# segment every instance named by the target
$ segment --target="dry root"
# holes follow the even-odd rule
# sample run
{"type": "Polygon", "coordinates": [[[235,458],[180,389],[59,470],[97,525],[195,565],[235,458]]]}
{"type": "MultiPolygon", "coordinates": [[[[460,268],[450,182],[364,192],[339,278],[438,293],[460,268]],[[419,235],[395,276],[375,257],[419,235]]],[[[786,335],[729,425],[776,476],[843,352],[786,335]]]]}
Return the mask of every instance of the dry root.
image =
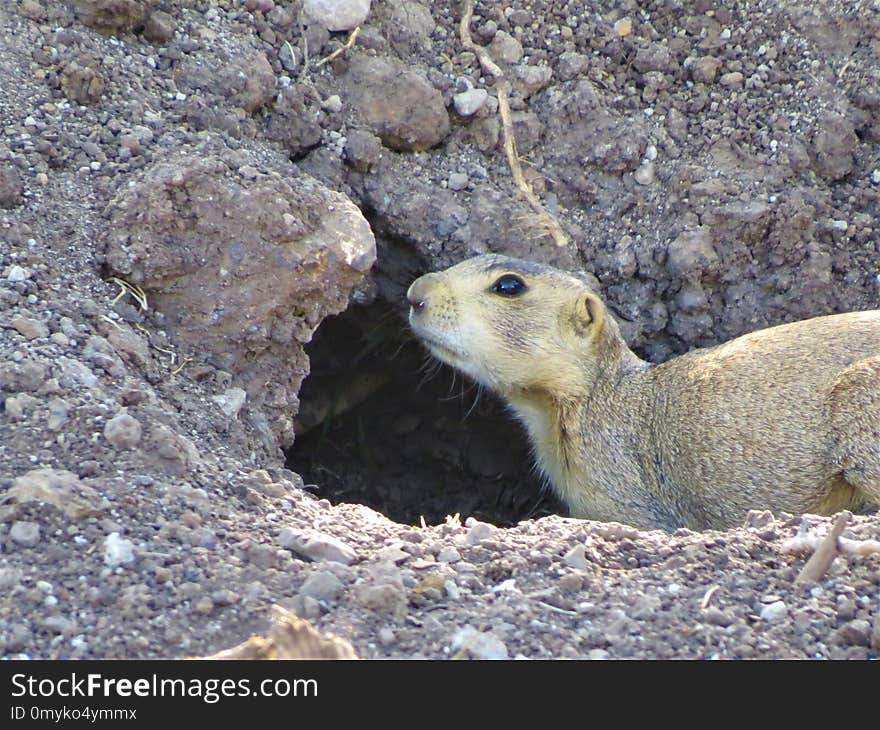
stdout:
{"type": "Polygon", "coordinates": [[[464,0],[463,13],[460,25],[460,39],[463,47],[476,55],[484,74],[491,75],[495,80],[502,130],[503,145],[508,164],[515,184],[532,209],[534,216],[534,229],[541,231],[547,231],[559,247],[568,245],[568,238],[558,221],[545,209],[524,176],[517,152],[508,96],[507,82],[503,72],[485,48],[474,43],[470,31],[470,24],[473,13],[473,0],[464,0]]]}
{"type": "Polygon", "coordinates": [[[784,554],[799,554],[814,551],[796,579],[795,583],[800,585],[819,581],[825,574],[836,556],[840,553],[862,556],[880,554],[880,540],[855,540],[839,536],[852,518],[851,512],[840,512],[825,536],[810,530],[807,523],[803,522],[798,535],[783,542],[780,549],[784,554]]]}

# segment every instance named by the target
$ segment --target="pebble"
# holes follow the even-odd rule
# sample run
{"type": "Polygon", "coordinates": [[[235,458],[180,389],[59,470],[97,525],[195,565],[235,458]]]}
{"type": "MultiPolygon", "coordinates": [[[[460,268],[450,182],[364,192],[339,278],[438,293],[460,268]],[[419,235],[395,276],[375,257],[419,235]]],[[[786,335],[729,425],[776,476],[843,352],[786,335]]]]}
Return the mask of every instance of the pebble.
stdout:
{"type": "Polygon", "coordinates": [[[614,27],[615,32],[621,37],[627,37],[632,31],[632,20],[628,17],[624,17],[615,22],[614,27]]]}
{"type": "Polygon", "coordinates": [[[129,540],[122,538],[118,532],[112,532],[105,538],[103,559],[106,565],[113,568],[133,562],[135,558],[134,549],[134,544],[129,540]]]}
{"type": "Polygon", "coordinates": [[[644,161],[634,173],[634,177],[637,183],[644,185],[648,185],[655,181],[654,163],[650,161],[644,161]]]}
{"type": "Polygon", "coordinates": [[[555,71],[558,78],[562,81],[567,81],[572,79],[581,74],[588,69],[590,61],[589,56],[580,53],[572,52],[567,52],[560,55],[555,71]]]}
{"type": "Polygon", "coordinates": [[[330,113],[339,113],[343,108],[343,103],[340,96],[336,94],[327,97],[322,103],[322,109],[330,113]]]}
{"type": "Polygon", "coordinates": [[[113,447],[119,450],[131,448],[135,446],[140,442],[142,434],[142,428],[140,422],[129,414],[123,411],[116,415],[105,424],[104,431],[104,437],[113,447]]]}
{"type": "Polygon", "coordinates": [[[11,318],[11,325],[23,336],[29,340],[48,337],[49,333],[48,327],[43,323],[38,320],[20,315],[11,318]]]}
{"type": "Polygon", "coordinates": [[[10,282],[21,282],[30,278],[32,272],[19,265],[11,265],[6,271],[6,279],[10,282]]]}
{"type": "Polygon", "coordinates": [[[475,659],[492,660],[509,659],[509,654],[506,645],[497,635],[490,631],[482,632],[471,626],[465,626],[455,634],[452,640],[452,648],[453,652],[466,651],[475,659]]]}
{"type": "Polygon", "coordinates": [[[864,646],[870,646],[872,641],[872,627],[870,622],[864,619],[856,619],[846,623],[835,631],[834,638],[835,642],[843,645],[864,646]]]}
{"type": "Polygon", "coordinates": [[[353,548],[340,540],[320,532],[298,530],[287,527],[282,529],[278,538],[281,546],[294,552],[301,556],[314,561],[326,560],[349,565],[357,559],[357,553],[353,548]]]}
{"type": "Polygon", "coordinates": [[[28,521],[16,521],[10,529],[9,534],[11,539],[16,543],[24,547],[35,547],[40,541],[41,534],[40,524],[28,521]]]}
{"type": "Polygon", "coordinates": [[[788,613],[788,609],[785,603],[780,600],[769,604],[763,607],[760,614],[760,618],[764,621],[771,623],[776,622],[786,617],[788,613]]]}
{"type": "Polygon", "coordinates": [[[12,421],[19,421],[24,419],[28,413],[38,402],[37,398],[21,392],[20,394],[7,397],[4,406],[4,410],[8,418],[12,421]]]}
{"type": "Polygon", "coordinates": [[[360,605],[370,610],[393,614],[398,620],[402,620],[406,613],[407,599],[406,594],[402,586],[389,583],[381,583],[377,585],[362,584],[355,587],[355,598],[360,605]]]}
{"type": "Polygon", "coordinates": [[[744,79],[744,75],[740,72],[731,72],[722,75],[719,79],[719,84],[729,88],[738,87],[742,86],[744,79]]]}
{"type": "Polygon", "coordinates": [[[585,546],[582,544],[577,544],[566,553],[563,558],[563,562],[570,567],[580,570],[586,569],[588,567],[589,563],[585,555],[585,546]]]}
{"type": "Polygon", "coordinates": [[[439,552],[436,557],[437,562],[446,563],[454,563],[461,560],[461,555],[454,547],[445,547],[439,552]]]}
{"type": "Polygon", "coordinates": [[[374,558],[381,561],[389,561],[393,563],[400,563],[408,559],[412,556],[397,545],[390,545],[379,550],[374,554],[374,558]]]}
{"type": "Polygon", "coordinates": [[[552,71],[548,66],[524,65],[517,68],[516,74],[518,79],[523,86],[528,96],[536,93],[548,85],[552,76],[552,71]]]}
{"type": "Polygon", "coordinates": [[[489,53],[495,61],[510,64],[518,63],[522,58],[524,53],[522,44],[516,38],[504,31],[498,30],[489,46],[489,53]]]}
{"type": "Polygon", "coordinates": [[[76,625],[74,621],[64,616],[58,615],[46,617],[41,623],[44,628],[54,633],[61,634],[72,631],[76,625]]]}
{"type": "Polygon", "coordinates": [[[465,540],[468,545],[474,545],[494,535],[497,530],[493,525],[479,521],[472,517],[468,517],[464,524],[468,528],[465,540]]]}
{"type": "Polygon", "coordinates": [[[453,96],[453,103],[457,113],[464,117],[469,117],[477,113],[485,104],[488,99],[489,95],[487,90],[483,88],[472,88],[453,96]]]}
{"type": "Polygon", "coordinates": [[[309,596],[319,601],[332,601],[338,596],[343,587],[342,583],[331,571],[319,571],[311,574],[302,585],[299,591],[300,595],[305,596],[309,596]]]}
{"type": "Polygon", "coordinates": [[[380,644],[384,646],[388,646],[394,643],[396,639],[396,635],[392,629],[388,627],[382,627],[378,632],[377,637],[380,644]]]}
{"type": "Polygon", "coordinates": [[[176,21],[173,16],[161,10],[154,10],[149,16],[144,27],[143,34],[146,39],[155,43],[164,43],[171,40],[174,36],[176,29],[176,21]]]}
{"type": "Polygon", "coordinates": [[[692,78],[694,82],[699,83],[710,84],[714,82],[716,75],[722,64],[721,60],[712,56],[706,56],[694,60],[690,67],[692,78]]]}
{"type": "Polygon", "coordinates": [[[370,0],[303,0],[303,12],[329,31],[333,32],[353,30],[354,28],[363,24],[369,14],[371,2],[370,0]]]}
{"type": "Polygon", "coordinates": [[[228,389],[221,395],[212,396],[212,400],[218,405],[225,416],[230,419],[235,418],[245,403],[247,398],[247,392],[241,388],[233,387],[228,389]]]}
{"type": "Polygon", "coordinates": [[[447,182],[447,186],[450,190],[457,191],[465,189],[469,183],[469,176],[465,173],[450,173],[447,182]]]}
{"type": "Polygon", "coordinates": [[[204,596],[197,601],[194,606],[195,612],[202,615],[207,615],[213,612],[215,605],[211,598],[207,596],[204,596]]]}

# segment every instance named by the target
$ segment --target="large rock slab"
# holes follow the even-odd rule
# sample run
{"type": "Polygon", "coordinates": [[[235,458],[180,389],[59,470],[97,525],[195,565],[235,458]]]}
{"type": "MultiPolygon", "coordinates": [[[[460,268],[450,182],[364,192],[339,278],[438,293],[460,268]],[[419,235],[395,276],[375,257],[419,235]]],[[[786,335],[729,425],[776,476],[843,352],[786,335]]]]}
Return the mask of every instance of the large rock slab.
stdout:
{"type": "Polygon", "coordinates": [[[276,409],[267,425],[282,446],[292,442],[292,418],[298,406],[297,391],[309,368],[303,347],[323,318],[346,308],[351,290],[362,281],[375,260],[375,241],[369,225],[358,210],[342,193],[332,192],[308,176],[293,173],[287,178],[210,139],[201,145],[172,152],[152,165],[138,180],[121,188],[106,211],[113,225],[102,256],[108,271],[144,288],[152,306],[163,313],[168,330],[186,352],[236,376],[247,393],[247,407],[276,409]]]}

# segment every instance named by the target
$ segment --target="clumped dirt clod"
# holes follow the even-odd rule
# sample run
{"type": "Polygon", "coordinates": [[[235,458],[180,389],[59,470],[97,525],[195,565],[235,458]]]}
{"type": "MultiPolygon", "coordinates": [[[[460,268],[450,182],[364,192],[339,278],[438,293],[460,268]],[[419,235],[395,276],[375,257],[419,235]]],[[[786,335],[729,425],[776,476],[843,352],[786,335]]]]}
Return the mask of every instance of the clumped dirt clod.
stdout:
{"type": "MultiPolygon", "coordinates": [[[[722,533],[654,532],[548,516],[517,425],[487,399],[470,412],[471,394],[442,371],[418,388],[423,355],[405,340],[403,292],[415,276],[490,250],[583,271],[618,313],[630,345],[653,361],[783,321],[880,305],[877,224],[880,177],[880,10],[870,3],[745,0],[732,6],[694,2],[476,2],[469,32],[504,68],[511,122],[523,179],[570,240],[564,247],[532,231],[533,214],[510,175],[497,89],[474,50],[461,45],[461,4],[374,0],[357,33],[301,22],[299,2],[242,0],[11,0],[0,12],[0,657],[67,658],[208,656],[270,632],[275,604],[351,644],[357,657],[876,658],[880,652],[880,564],[874,551],[843,550],[814,584],[795,585],[809,552],[792,552],[792,539],[825,534],[831,519],[753,512],[743,527],[722,533]],[[364,340],[382,316],[392,331],[362,358],[364,340]],[[294,437],[301,396],[306,430],[294,437]]],[[[874,545],[880,535],[880,517],[856,515],[836,545],[874,545]]]]}

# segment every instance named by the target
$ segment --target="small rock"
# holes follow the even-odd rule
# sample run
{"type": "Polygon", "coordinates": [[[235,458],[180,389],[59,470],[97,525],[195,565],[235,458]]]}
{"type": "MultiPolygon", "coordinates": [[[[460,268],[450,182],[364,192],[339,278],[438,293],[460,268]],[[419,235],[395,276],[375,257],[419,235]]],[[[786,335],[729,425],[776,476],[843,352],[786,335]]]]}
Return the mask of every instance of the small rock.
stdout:
{"type": "Polygon", "coordinates": [[[11,265],[5,273],[7,281],[14,283],[24,281],[30,278],[31,272],[24,268],[18,265],[11,265]]]}
{"type": "Polygon", "coordinates": [[[406,613],[407,600],[405,592],[402,586],[389,583],[381,583],[377,585],[362,584],[355,587],[355,598],[359,604],[370,610],[393,614],[398,620],[402,620],[406,613]]]}
{"type": "Polygon", "coordinates": [[[109,506],[109,502],[98,494],[93,488],[81,482],[77,474],[65,470],[46,467],[41,467],[32,470],[16,478],[14,484],[6,492],[4,499],[22,503],[37,501],[53,505],[62,511],[69,518],[80,519],[99,515],[109,506]]]}
{"type": "Polygon", "coordinates": [[[710,84],[714,82],[716,75],[722,64],[721,60],[712,56],[705,56],[692,61],[689,65],[691,76],[694,82],[699,83],[710,84]]]}
{"type": "Polygon", "coordinates": [[[301,586],[299,593],[304,596],[309,596],[320,601],[331,601],[335,599],[343,588],[343,583],[331,572],[327,571],[313,572],[301,586]]]}
{"type": "Polygon", "coordinates": [[[334,94],[327,97],[322,103],[322,109],[327,112],[333,114],[339,113],[343,109],[343,105],[340,95],[334,94]]]}
{"type": "Polygon", "coordinates": [[[731,88],[740,87],[743,85],[744,77],[741,72],[731,72],[722,75],[719,79],[719,84],[725,87],[731,88]]]}
{"type": "Polygon", "coordinates": [[[496,532],[497,528],[490,524],[481,522],[472,517],[470,517],[465,520],[465,525],[468,529],[466,536],[466,543],[469,545],[475,545],[485,539],[489,538],[496,532]]]}
{"type": "Polygon", "coordinates": [[[788,613],[788,609],[785,603],[780,600],[769,604],[763,607],[760,614],[760,618],[764,621],[771,623],[776,622],[786,617],[788,613]]]}
{"type": "Polygon", "coordinates": [[[450,173],[447,182],[447,186],[450,190],[457,191],[465,189],[469,183],[469,176],[465,173],[450,173]]]}
{"type": "Polygon", "coordinates": [[[134,548],[134,544],[129,540],[122,538],[118,532],[112,532],[105,538],[103,559],[105,564],[112,568],[131,563],[135,560],[134,548]]]}
{"type": "Polygon", "coordinates": [[[10,537],[15,543],[25,547],[34,547],[40,542],[41,532],[39,523],[24,521],[16,521],[10,529],[9,533],[10,537]]]}
{"type": "Polygon", "coordinates": [[[648,185],[654,182],[655,177],[654,166],[653,162],[649,161],[644,161],[634,173],[634,177],[637,183],[644,185],[648,185]]]}
{"type": "Polygon", "coordinates": [[[489,96],[487,90],[483,88],[472,88],[453,96],[453,103],[457,113],[465,118],[473,115],[483,107],[489,96]]]}
{"type": "Polygon", "coordinates": [[[102,32],[118,34],[131,31],[143,24],[150,9],[155,0],[75,0],[74,4],[81,22],[102,32]]]}
{"type": "Polygon", "coordinates": [[[227,418],[231,419],[236,418],[239,412],[246,402],[247,392],[241,388],[233,387],[228,389],[221,395],[212,396],[212,400],[216,403],[227,418]]]}
{"type": "Polygon", "coordinates": [[[22,421],[38,402],[38,399],[22,392],[21,394],[10,396],[6,399],[4,406],[4,410],[8,418],[12,421],[22,421]]]}
{"type": "Polygon", "coordinates": [[[41,21],[46,18],[46,11],[42,4],[36,0],[23,0],[21,7],[21,11],[24,16],[32,20],[41,21]]]}
{"type": "Polygon", "coordinates": [[[652,43],[647,46],[638,49],[632,62],[634,67],[638,71],[643,73],[655,71],[662,72],[672,72],[678,65],[671,53],[669,48],[666,44],[658,43],[652,43]]]}
{"type": "Polygon", "coordinates": [[[193,607],[196,613],[203,615],[208,615],[213,612],[215,605],[212,599],[208,596],[204,596],[197,601],[193,607]]]}
{"type": "Polygon", "coordinates": [[[422,151],[438,145],[446,136],[450,127],[449,116],[440,91],[433,86],[424,74],[398,60],[360,55],[353,58],[343,79],[347,94],[345,100],[387,147],[399,151],[422,151]]]}
{"type": "Polygon", "coordinates": [[[710,606],[705,610],[704,617],[706,622],[710,624],[722,627],[726,627],[732,624],[734,619],[730,612],[726,611],[714,606],[710,606]]]}
{"type": "Polygon", "coordinates": [[[518,63],[523,58],[523,46],[516,38],[504,31],[499,30],[495,35],[492,41],[488,46],[490,54],[495,61],[510,64],[518,63]]]}
{"type": "Polygon", "coordinates": [[[712,271],[719,261],[712,242],[711,231],[708,226],[701,226],[695,229],[682,232],[668,246],[666,268],[674,275],[679,276],[694,275],[706,271],[712,271]]]}
{"type": "Polygon", "coordinates": [[[24,576],[23,571],[19,568],[5,567],[0,569],[0,590],[7,592],[21,582],[24,576]]]}
{"type": "Polygon", "coordinates": [[[838,628],[834,633],[833,638],[836,643],[844,645],[863,646],[870,646],[872,641],[872,627],[869,621],[862,619],[855,619],[838,628]]]}
{"type": "Polygon", "coordinates": [[[436,557],[437,562],[446,563],[454,563],[461,560],[461,555],[454,547],[446,547],[439,552],[436,557]]]}
{"type": "Polygon", "coordinates": [[[382,154],[382,144],[380,138],[366,130],[355,129],[348,132],[344,149],[344,160],[358,172],[365,173],[370,172],[380,161],[382,154]]]}
{"type": "Polygon", "coordinates": [[[128,413],[122,411],[107,422],[104,429],[104,437],[113,447],[119,450],[128,449],[135,446],[140,442],[142,434],[142,428],[140,422],[128,413]]]}
{"type": "Polygon", "coordinates": [[[880,651],[880,612],[874,614],[874,617],[871,634],[871,648],[876,651],[880,651]]]}
{"type": "Polygon", "coordinates": [[[596,648],[589,651],[587,655],[588,659],[593,660],[605,660],[609,659],[610,655],[608,651],[600,648],[596,648]]]}
{"type": "Polygon", "coordinates": [[[23,187],[22,179],[18,170],[15,166],[5,163],[0,163],[0,208],[5,208],[10,209],[20,205],[22,201],[23,187]]]}
{"type": "Polygon", "coordinates": [[[568,81],[578,76],[588,69],[590,61],[589,56],[580,53],[572,52],[567,52],[560,55],[558,61],[555,71],[557,77],[562,81],[568,81]]]}
{"type": "Polygon", "coordinates": [[[454,635],[451,643],[453,651],[458,652],[462,651],[466,652],[476,659],[492,660],[509,659],[509,654],[505,644],[497,635],[490,631],[482,632],[471,626],[465,626],[454,635]]]}
{"type": "Polygon", "coordinates": [[[371,0],[303,0],[303,13],[329,31],[333,32],[353,30],[354,28],[363,24],[368,16],[370,10],[371,0]]]}
{"type": "Polygon", "coordinates": [[[614,28],[615,32],[621,37],[627,37],[632,31],[632,21],[628,16],[615,21],[614,28]]]}
{"type": "Polygon", "coordinates": [[[303,531],[287,527],[282,529],[279,538],[279,542],[282,547],[291,550],[301,556],[314,561],[326,560],[349,565],[357,559],[357,554],[355,550],[345,543],[331,536],[314,531],[303,531]]]}
{"type": "Polygon", "coordinates": [[[161,10],[155,10],[150,15],[144,27],[143,34],[146,39],[155,43],[165,43],[171,40],[174,36],[176,29],[176,20],[169,14],[161,10]]]}
{"type": "Polygon", "coordinates": [[[61,89],[70,100],[83,105],[96,104],[102,97],[104,88],[104,80],[100,68],[100,64],[94,59],[85,54],[68,63],[61,74],[61,89]]]}
{"type": "Polygon", "coordinates": [[[29,340],[48,337],[49,333],[48,327],[43,323],[38,320],[20,315],[11,318],[11,326],[15,329],[23,336],[29,340]]]}
{"type": "Polygon", "coordinates": [[[49,431],[57,432],[61,430],[68,421],[69,405],[66,401],[60,398],[55,398],[48,402],[48,409],[49,413],[46,424],[49,431]]]}
{"type": "Polygon", "coordinates": [[[587,568],[589,563],[585,555],[585,546],[582,544],[577,544],[566,553],[563,558],[563,562],[567,565],[578,570],[583,570],[587,568]]]}
{"type": "Polygon", "coordinates": [[[525,91],[525,96],[529,96],[536,93],[548,85],[552,76],[552,70],[547,66],[539,65],[524,65],[516,67],[516,76],[518,80],[522,85],[525,91]]]}
{"type": "Polygon", "coordinates": [[[59,615],[45,617],[41,623],[44,629],[54,633],[61,634],[73,631],[76,626],[75,622],[71,619],[67,617],[59,615]]]}
{"type": "Polygon", "coordinates": [[[401,549],[399,545],[391,545],[378,550],[374,555],[374,559],[381,561],[388,561],[396,564],[401,563],[409,559],[412,555],[401,549]]]}
{"type": "Polygon", "coordinates": [[[379,631],[377,635],[378,640],[381,645],[386,646],[393,644],[396,639],[396,635],[392,629],[388,627],[382,627],[379,631]]]}

